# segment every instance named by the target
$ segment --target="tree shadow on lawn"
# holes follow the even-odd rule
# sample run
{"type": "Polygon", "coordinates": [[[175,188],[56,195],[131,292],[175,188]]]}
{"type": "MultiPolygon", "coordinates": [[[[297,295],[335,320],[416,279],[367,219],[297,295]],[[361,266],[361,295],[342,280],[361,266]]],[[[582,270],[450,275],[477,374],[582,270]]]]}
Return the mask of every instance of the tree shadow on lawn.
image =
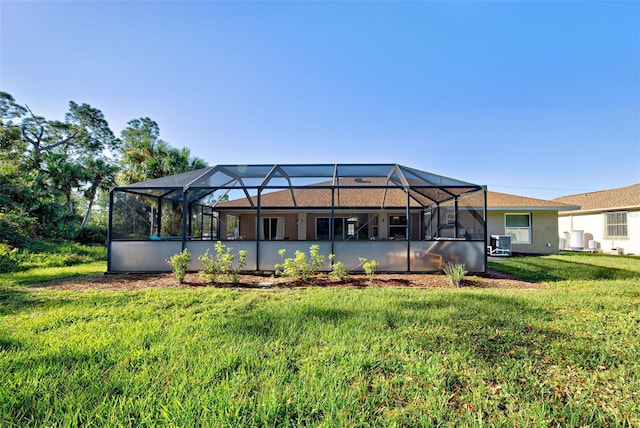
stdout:
{"type": "MultiPolygon", "coordinates": [[[[512,366],[519,363],[532,365],[543,373],[549,366],[567,366],[592,371],[603,365],[613,367],[622,363],[622,357],[614,352],[609,352],[602,346],[574,337],[573,331],[564,331],[548,326],[557,319],[555,313],[543,306],[526,302],[512,297],[475,293],[463,295],[431,296],[418,301],[411,295],[393,297],[395,301],[390,306],[376,309],[365,307],[350,309],[311,305],[283,310],[279,308],[257,307],[245,312],[237,312],[232,320],[227,321],[225,328],[235,334],[245,335],[259,339],[294,344],[299,337],[319,328],[370,328],[373,332],[380,331],[380,342],[389,341],[389,335],[397,334],[399,339],[408,342],[402,346],[438,354],[457,353],[474,365],[496,367],[512,366]]],[[[354,349],[358,348],[359,332],[353,332],[354,349]]],[[[319,336],[318,340],[330,340],[319,336]]]]}
{"type": "Polygon", "coordinates": [[[298,328],[304,328],[305,323],[310,323],[326,325],[338,325],[347,321],[358,314],[354,311],[336,308],[320,307],[312,305],[294,311],[272,310],[264,308],[255,309],[246,313],[238,314],[234,321],[227,326],[239,333],[243,333],[263,338],[276,337],[286,334],[292,330],[298,328]]]}
{"type": "Polygon", "coordinates": [[[640,273],[624,269],[599,266],[581,262],[560,260],[553,260],[553,265],[547,261],[541,262],[537,262],[531,258],[529,258],[521,263],[515,258],[508,261],[508,264],[501,264],[497,262],[498,270],[520,276],[538,282],[554,282],[570,280],[602,280],[631,279],[640,278],[640,273]]]}
{"type": "Polygon", "coordinates": [[[8,315],[13,314],[36,307],[45,301],[36,297],[31,293],[24,291],[11,288],[0,288],[0,315],[8,315]]]}
{"type": "Polygon", "coordinates": [[[501,366],[507,361],[522,359],[537,361],[542,365],[553,364],[567,364],[593,371],[598,364],[605,362],[607,366],[614,366],[622,362],[621,358],[611,353],[606,352],[589,342],[575,340],[572,332],[564,332],[557,329],[544,327],[555,320],[554,312],[545,307],[529,303],[517,298],[493,294],[479,294],[473,293],[414,301],[408,299],[401,303],[403,317],[424,320],[422,337],[416,338],[426,347],[436,350],[449,347],[466,354],[491,366],[501,366]],[[432,334],[430,328],[432,323],[450,333],[444,337],[432,334]],[[451,317],[443,319],[443,314],[451,311],[451,317]],[[425,311],[434,313],[434,316],[424,315],[425,311]],[[559,355],[563,361],[555,360],[559,355]]]}

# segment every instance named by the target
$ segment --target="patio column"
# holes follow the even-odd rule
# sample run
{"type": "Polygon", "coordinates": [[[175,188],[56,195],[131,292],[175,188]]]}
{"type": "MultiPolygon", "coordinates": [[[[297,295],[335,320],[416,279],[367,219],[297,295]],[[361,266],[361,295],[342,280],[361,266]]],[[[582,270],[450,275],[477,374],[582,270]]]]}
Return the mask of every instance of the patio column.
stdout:
{"type": "Polygon", "coordinates": [[[335,187],[332,186],[331,191],[331,214],[330,229],[331,249],[331,253],[335,253],[334,247],[335,229],[334,225],[335,209],[335,187]]]}
{"type": "Polygon", "coordinates": [[[156,216],[157,216],[156,221],[156,226],[157,224],[156,230],[156,234],[161,237],[161,229],[162,209],[162,198],[158,198],[158,206],[156,216]]]}
{"type": "Polygon", "coordinates": [[[407,259],[407,272],[411,271],[410,267],[411,257],[410,248],[411,250],[411,221],[410,202],[410,198],[409,189],[405,189],[406,195],[406,212],[407,224],[405,233],[406,235],[406,239],[407,249],[406,253],[407,259]]]}
{"type": "Polygon", "coordinates": [[[459,227],[458,206],[458,198],[457,195],[454,199],[454,238],[459,238],[459,227]]]}
{"type": "Polygon", "coordinates": [[[186,249],[187,228],[188,222],[187,224],[188,208],[188,190],[184,190],[183,193],[182,216],[182,250],[186,249]]]}
{"type": "Polygon", "coordinates": [[[113,216],[114,190],[112,189],[109,193],[109,204],[108,219],[107,242],[108,243],[107,248],[108,253],[107,254],[107,272],[111,272],[111,250],[112,236],[113,220],[113,216]]]}
{"type": "Polygon", "coordinates": [[[484,201],[483,206],[484,240],[484,252],[483,250],[484,257],[484,261],[483,272],[486,272],[487,268],[487,260],[488,258],[486,248],[488,244],[488,239],[487,232],[488,234],[487,217],[487,186],[483,186],[483,197],[484,201]]]}
{"type": "Polygon", "coordinates": [[[440,221],[441,216],[440,209],[440,203],[438,202],[435,209],[436,211],[436,237],[438,238],[440,237],[441,223],[441,219],[440,221]]]}
{"type": "Polygon", "coordinates": [[[260,238],[261,222],[261,190],[259,187],[257,194],[257,201],[256,224],[256,270],[260,271],[260,250],[261,242],[260,238]]]}

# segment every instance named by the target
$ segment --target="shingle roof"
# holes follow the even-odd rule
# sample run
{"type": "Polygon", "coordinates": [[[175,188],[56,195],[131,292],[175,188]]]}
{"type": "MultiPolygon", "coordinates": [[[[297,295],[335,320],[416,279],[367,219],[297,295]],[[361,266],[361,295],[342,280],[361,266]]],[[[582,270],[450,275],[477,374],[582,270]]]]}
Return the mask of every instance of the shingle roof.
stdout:
{"type": "MultiPolygon", "coordinates": [[[[339,188],[334,190],[334,203],[336,208],[379,208],[383,205],[388,208],[395,207],[406,207],[407,199],[406,193],[402,189],[362,188],[355,189],[349,188],[339,188]]],[[[300,207],[331,207],[332,193],[330,189],[322,188],[315,189],[311,186],[310,188],[273,191],[262,194],[260,200],[261,208],[300,207]]],[[[247,197],[217,204],[217,208],[250,208],[247,197]]],[[[415,200],[411,200],[411,206],[416,208],[420,206],[415,200]]],[[[251,197],[253,205],[257,207],[257,196],[251,197]]]]}
{"type": "MultiPolygon", "coordinates": [[[[340,189],[335,191],[335,207],[366,208],[364,207],[380,208],[383,200],[385,208],[406,208],[406,193],[400,189],[382,189],[360,188],[358,189],[340,189]]],[[[318,189],[306,188],[304,189],[283,190],[262,194],[260,203],[263,208],[293,207],[331,207],[331,191],[327,189],[318,189]],[[295,196],[295,205],[293,200],[295,196]]],[[[487,191],[487,209],[530,209],[569,210],[575,209],[579,207],[557,202],[496,192],[487,191]]],[[[250,203],[244,198],[218,204],[218,208],[250,208],[250,203]]],[[[474,193],[464,197],[464,204],[482,206],[482,193],[474,193]]],[[[411,199],[411,207],[419,207],[419,204],[411,199]]],[[[254,205],[258,205],[256,196],[252,197],[254,205]]]]}
{"type": "Polygon", "coordinates": [[[554,201],[580,206],[580,210],[592,210],[616,208],[631,207],[640,207],[640,183],[624,187],[612,189],[566,196],[555,198],[554,201]]]}
{"type": "Polygon", "coordinates": [[[555,209],[560,210],[569,210],[574,209],[577,207],[570,204],[527,197],[516,195],[501,193],[499,192],[487,191],[487,206],[489,209],[494,208],[535,208],[542,209],[547,208],[551,210],[555,209]]]}

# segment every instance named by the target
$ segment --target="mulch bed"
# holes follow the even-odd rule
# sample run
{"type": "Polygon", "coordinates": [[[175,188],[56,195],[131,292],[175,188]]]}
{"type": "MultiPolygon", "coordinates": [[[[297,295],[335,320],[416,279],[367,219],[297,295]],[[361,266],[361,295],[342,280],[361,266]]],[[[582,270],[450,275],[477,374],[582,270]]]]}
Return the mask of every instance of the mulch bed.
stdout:
{"type": "MultiPolygon", "coordinates": [[[[311,277],[308,281],[299,281],[289,278],[254,275],[239,275],[239,283],[209,283],[197,273],[188,273],[182,285],[178,283],[173,274],[116,274],[90,275],[70,278],[40,283],[29,288],[34,289],[81,290],[133,290],[149,288],[185,288],[206,287],[279,290],[306,287],[383,287],[406,288],[453,288],[444,274],[376,274],[374,281],[370,282],[367,276],[363,274],[353,274],[343,281],[324,274],[311,277]]],[[[542,285],[522,280],[496,271],[488,270],[486,274],[465,276],[460,287],[511,289],[541,289],[546,287],[542,285]]]]}

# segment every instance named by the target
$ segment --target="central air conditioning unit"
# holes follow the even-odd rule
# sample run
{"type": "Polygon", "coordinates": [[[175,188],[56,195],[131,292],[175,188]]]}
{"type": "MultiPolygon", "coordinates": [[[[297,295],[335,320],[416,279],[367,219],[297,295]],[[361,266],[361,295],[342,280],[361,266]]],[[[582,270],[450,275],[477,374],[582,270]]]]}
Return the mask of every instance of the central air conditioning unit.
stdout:
{"type": "Polygon", "coordinates": [[[496,256],[511,256],[511,235],[491,235],[490,238],[489,255],[496,256]]]}

